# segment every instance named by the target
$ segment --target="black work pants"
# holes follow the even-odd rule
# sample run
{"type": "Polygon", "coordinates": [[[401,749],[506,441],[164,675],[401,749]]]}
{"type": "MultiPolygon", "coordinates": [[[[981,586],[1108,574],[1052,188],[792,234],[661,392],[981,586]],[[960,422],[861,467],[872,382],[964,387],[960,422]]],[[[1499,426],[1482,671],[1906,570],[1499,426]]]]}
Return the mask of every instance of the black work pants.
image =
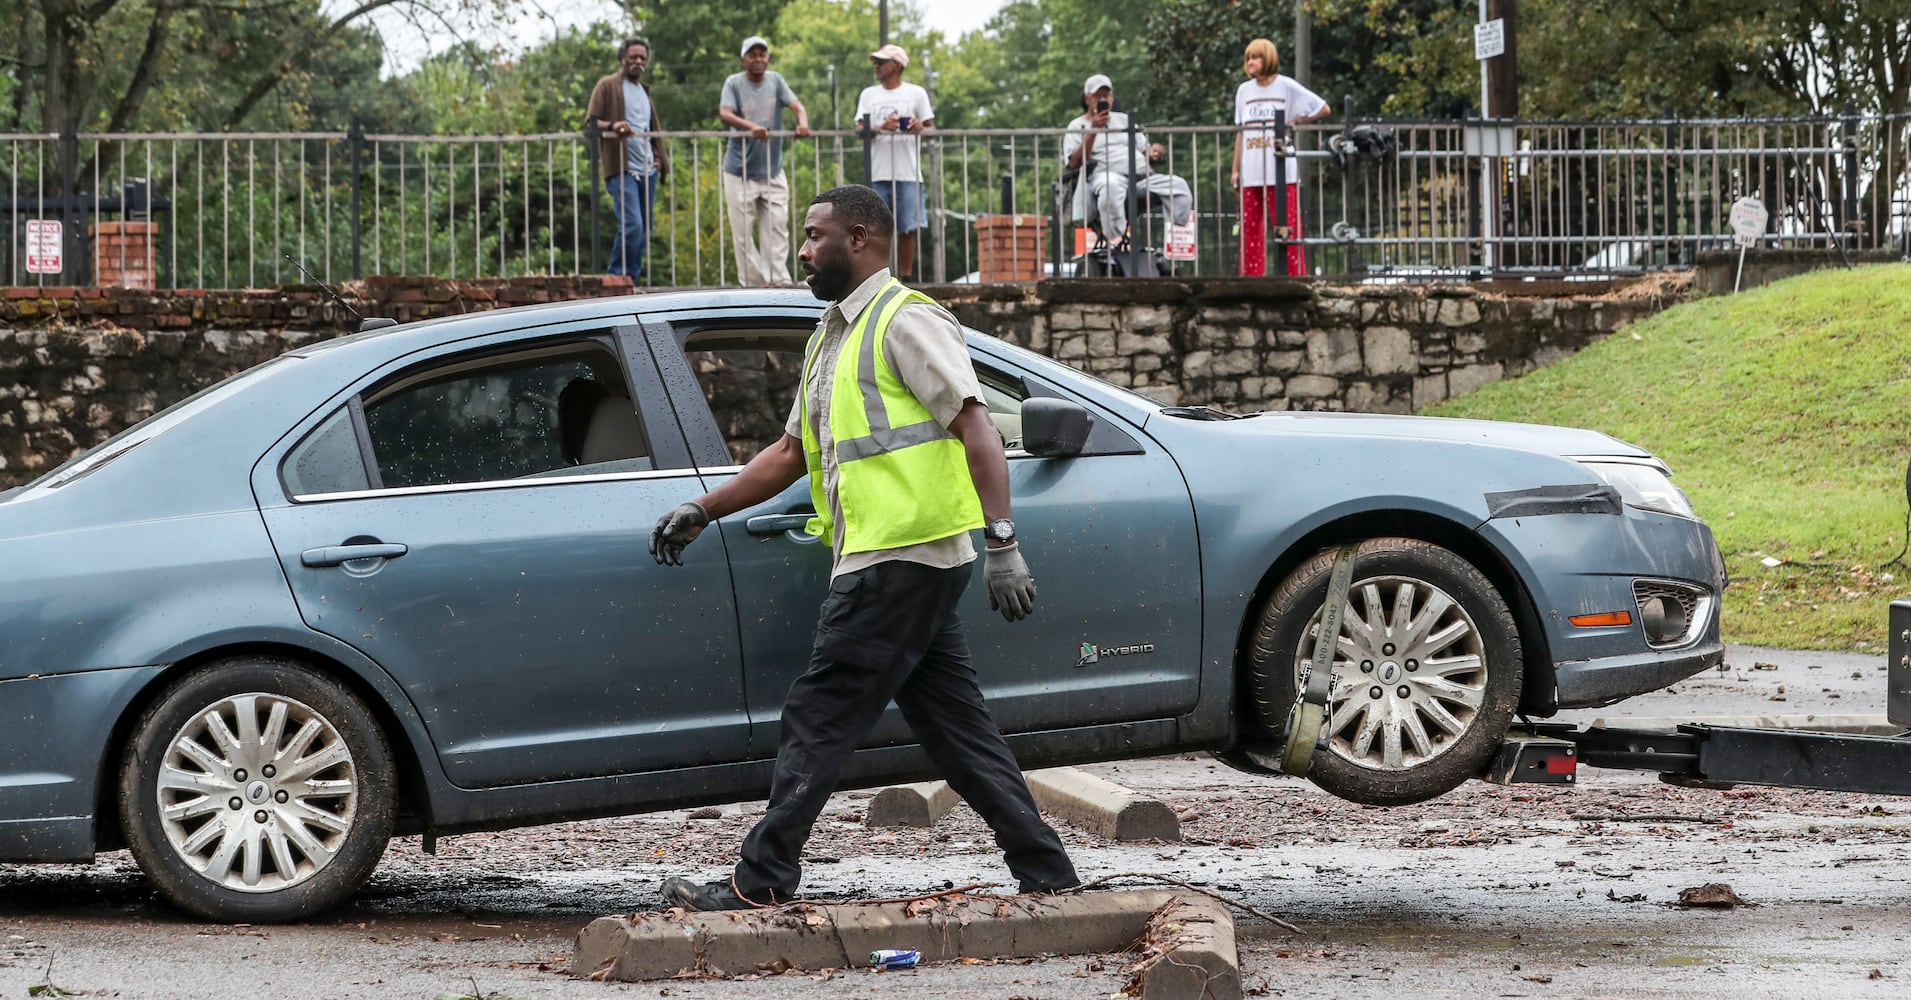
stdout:
{"type": "Polygon", "coordinates": [[[782,712],[782,733],[766,814],[745,839],[735,875],[735,888],[760,903],[794,898],[800,882],[800,853],[843,767],[893,698],[921,745],[955,791],[988,823],[1022,892],[1067,888],[1080,881],[1056,833],[1042,820],[1019,767],[985,705],[970,663],[969,647],[954,609],[972,574],[972,564],[943,570],[901,560],[835,577],[822,607],[808,669],[793,683],[782,712]]]}

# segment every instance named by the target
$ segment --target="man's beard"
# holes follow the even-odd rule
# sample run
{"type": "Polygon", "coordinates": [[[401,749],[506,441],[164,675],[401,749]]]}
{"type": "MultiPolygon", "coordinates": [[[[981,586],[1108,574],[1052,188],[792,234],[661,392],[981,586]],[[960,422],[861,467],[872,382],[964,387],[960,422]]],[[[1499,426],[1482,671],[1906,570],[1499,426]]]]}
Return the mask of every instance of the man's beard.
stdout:
{"type": "Polygon", "coordinates": [[[808,266],[809,275],[808,282],[813,294],[822,301],[838,301],[850,291],[850,268],[847,261],[824,261],[819,259],[816,263],[808,266]]]}

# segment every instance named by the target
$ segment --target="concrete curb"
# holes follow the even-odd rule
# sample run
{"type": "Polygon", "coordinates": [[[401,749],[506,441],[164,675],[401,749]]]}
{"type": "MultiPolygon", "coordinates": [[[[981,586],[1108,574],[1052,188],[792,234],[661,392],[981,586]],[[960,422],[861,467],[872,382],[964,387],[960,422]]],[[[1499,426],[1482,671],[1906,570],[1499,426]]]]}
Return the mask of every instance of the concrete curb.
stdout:
{"type": "Polygon", "coordinates": [[[1242,996],[1233,922],[1225,906],[1211,898],[1156,889],[1053,896],[956,895],[903,903],[797,904],[757,911],[642,914],[599,917],[579,932],[569,970],[574,977],[625,982],[672,978],[684,973],[729,976],[767,971],[866,968],[870,951],[889,948],[915,948],[925,962],[1120,952],[1141,944],[1145,950],[1131,970],[1148,1000],[1237,1000],[1242,996]]]}
{"type": "Polygon", "coordinates": [[[871,950],[913,947],[925,961],[1119,951],[1139,939],[1153,913],[1171,901],[1170,891],[1138,891],[1055,896],[949,896],[907,903],[793,904],[772,910],[652,914],[600,917],[579,933],[571,967],[572,975],[631,981],[672,977],[684,971],[723,975],[745,974],[783,964],[799,969],[867,967],[871,950]]]}
{"type": "Polygon", "coordinates": [[[1631,729],[1671,733],[1681,724],[1703,724],[1717,727],[1783,729],[1871,735],[1896,735],[1907,728],[1890,723],[1884,714],[1818,714],[1803,715],[1749,715],[1694,717],[1690,718],[1640,717],[1596,718],[1592,726],[1616,729],[1631,729]]]}
{"type": "Polygon", "coordinates": [[[1179,818],[1166,804],[1075,768],[1064,767],[1027,772],[1026,778],[1039,808],[1106,838],[1122,841],[1151,840],[1180,840],[1179,818]]]}
{"type": "Polygon", "coordinates": [[[885,787],[872,798],[866,811],[865,825],[871,827],[932,827],[962,800],[944,781],[931,782],[885,787]]]}
{"type": "Polygon", "coordinates": [[[1232,917],[1224,904],[1208,896],[1176,896],[1151,917],[1145,938],[1151,945],[1139,971],[1142,1000],[1201,1000],[1205,998],[1239,998],[1243,996],[1237,948],[1232,917]]]}

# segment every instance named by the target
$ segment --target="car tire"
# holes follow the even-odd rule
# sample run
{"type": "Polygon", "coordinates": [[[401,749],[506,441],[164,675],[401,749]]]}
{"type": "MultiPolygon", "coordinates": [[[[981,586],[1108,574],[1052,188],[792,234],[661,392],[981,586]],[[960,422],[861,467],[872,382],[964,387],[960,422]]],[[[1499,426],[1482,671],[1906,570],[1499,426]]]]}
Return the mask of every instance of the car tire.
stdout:
{"type": "Polygon", "coordinates": [[[187,676],[142,714],[129,742],[120,781],[120,809],[126,840],[137,862],[168,900],[194,915],[221,922],[272,923],[306,918],[341,902],[360,887],[376,867],[392,835],[396,781],[388,741],[364,703],[342,684],[286,658],[250,657],[214,663],[187,676]]]}
{"type": "MultiPolygon", "coordinates": [[[[1360,544],[1336,653],[1325,750],[1316,751],[1307,776],[1326,792],[1371,806],[1409,804],[1437,797],[1480,773],[1499,746],[1517,708],[1523,684],[1523,661],[1517,628],[1504,598],[1472,564],[1445,548],[1419,540],[1380,537],[1360,544]]],[[[1247,680],[1257,734],[1284,743],[1289,709],[1296,702],[1299,668],[1310,658],[1336,551],[1329,549],[1311,558],[1285,578],[1266,603],[1251,633],[1247,680]]]]}

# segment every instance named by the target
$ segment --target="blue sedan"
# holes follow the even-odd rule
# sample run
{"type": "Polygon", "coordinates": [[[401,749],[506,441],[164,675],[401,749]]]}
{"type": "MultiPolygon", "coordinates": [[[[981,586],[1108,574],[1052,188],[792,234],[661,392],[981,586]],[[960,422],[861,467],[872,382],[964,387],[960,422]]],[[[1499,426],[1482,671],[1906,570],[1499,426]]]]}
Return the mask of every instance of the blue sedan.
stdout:
{"type": "MultiPolygon", "coordinates": [[[[389,328],[301,348],[188,399],[0,498],[0,861],[79,862],[124,845],[169,899],[204,918],[258,922],[303,918],[348,896],[371,874],[393,834],[437,835],[764,797],[786,688],[803,667],[830,560],[804,526],[812,512],[806,484],[729,519],[678,568],[655,565],[645,539],[659,513],[720,483],[781,432],[820,304],[803,291],[659,294],[500,311],[389,328]]],[[[1163,405],[977,332],[969,335],[973,362],[1008,455],[1019,531],[1041,590],[1035,616],[1013,626],[986,612],[980,587],[966,597],[976,666],[994,714],[1025,767],[1207,749],[1246,763],[1276,761],[1301,669],[1314,654],[1335,549],[1361,545],[1335,642],[1326,742],[1306,773],[1329,793],[1376,805],[1427,800],[1481,773],[1515,716],[1605,704],[1667,685],[1718,662],[1722,564],[1710,533],[1651,454],[1589,430],[1332,412],[1236,414],[1163,405]]],[[[931,771],[893,709],[848,770],[859,785],[921,779],[931,771]]]]}

